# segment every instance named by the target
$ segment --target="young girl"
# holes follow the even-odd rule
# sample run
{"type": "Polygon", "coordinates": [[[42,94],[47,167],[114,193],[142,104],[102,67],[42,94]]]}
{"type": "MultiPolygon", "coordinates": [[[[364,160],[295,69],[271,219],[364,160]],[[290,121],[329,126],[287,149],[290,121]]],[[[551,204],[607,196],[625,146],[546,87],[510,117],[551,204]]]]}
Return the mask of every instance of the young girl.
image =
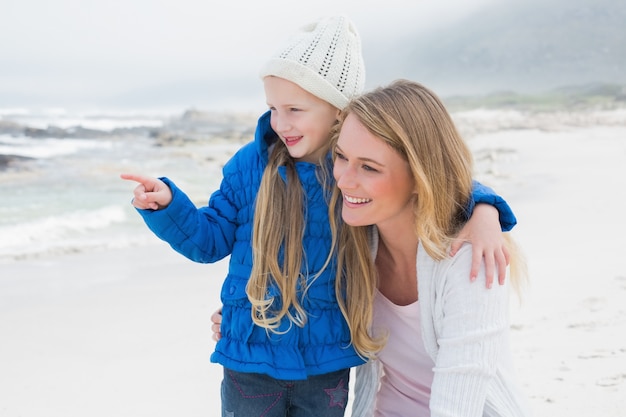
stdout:
{"type": "MultiPolygon", "coordinates": [[[[351,344],[350,330],[335,295],[335,261],[333,257],[326,196],[332,185],[332,176],[322,174],[330,165],[329,149],[331,133],[343,108],[362,91],[365,75],[359,36],[351,22],[343,17],[332,17],[307,26],[264,66],[261,72],[269,111],[259,119],[254,141],[241,149],[224,167],[221,186],[211,197],[207,206],[198,209],[171,180],[124,174],[122,178],[137,181],[133,203],[152,231],[179,252],[194,261],[208,263],[230,256],[229,271],[221,291],[223,306],[222,337],[210,359],[224,366],[222,389],[223,416],[342,416],[347,402],[349,369],[365,361],[351,344]]],[[[475,202],[488,201],[498,206],[504,229],[515,225],[515,219],[507,205],[487,188],[477,185],[475,202]]],[[[478,224],[489,223],[495,231],[484,242],[501,240],[497,217],[487,210],[478,224]]],[[[468,202],[468,212],[472,211],[474,202],[468,202]]],[[[503,253],[497,244],[494,252],[503,253]]]]}
{"type": "Polygon", "coordinates": [[[356,396],[352,411],[355,417],[429,416],[434,417],[524,417],[529,416],[526,401],[516,381],[508,339],[508,283],[519,284],[526,270],[518,252],[511,248],[511,278],[502,286],[490,290],[470,283],[466,278],[472,263],[471,245],[466,245],[453,257],[448,256],[448,248],[463,223],[463,208],[470,198],[472,185],[472,159],[470,151],[457,132],[451,119],[439,99],[420,84],[402,80],[354,99],[342,114],[342,126],[334,148],[336,189],[330,204],[341,218],[333,220],[333,236],[338,235],[337,279],[344,282],[347,297],[339,299],[349,313],[356,349],[373,359],[357,369],[356,396]]]}

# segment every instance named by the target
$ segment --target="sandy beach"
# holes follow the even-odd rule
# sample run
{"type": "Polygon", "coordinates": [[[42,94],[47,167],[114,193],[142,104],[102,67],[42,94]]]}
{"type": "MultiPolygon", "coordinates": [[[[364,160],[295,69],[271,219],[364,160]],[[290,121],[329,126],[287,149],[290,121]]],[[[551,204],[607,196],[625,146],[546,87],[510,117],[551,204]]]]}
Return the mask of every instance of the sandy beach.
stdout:
{"type": "Polygon", "coordinates": [[[221,280],[225,273],[225,263],[208,266],[193,263],[180,256],[163,243],[158,242],[154,246],[86,254],[68,255],[1,266],[0,293],[0,412],[0,416],[169,416],[178,415],[197,416],[218,415],[220,368],[208,361],[215,342],[211,340],[209,316],[218,304],[221,280]]]}
{"type": "MultiPolygon", "coordinates": [[[[219,416],[219,389],[222,368],[208,361],[214,345],[210,332],[210,314],[219,304],[219,292],[227,265],[224,261],[213,265],[193,264],[154,237],[154,244],[121,249],[32,258],[0,263],[0,417],[163,417],[167,416],[206,417],[219,416]]],[[[536,416],[586,416],[623,417],[626,406],[626,261],[624,254],[626,169],[626,125],[561,125],[553,129],[509,129],[475,134],[468,140],[476,155],[477,179],[495,188],[512,206],[520,222],[513,232],[528,257],[531,282],[521,305],[512,310],[512,343],[520,377],[536,416]]]]}

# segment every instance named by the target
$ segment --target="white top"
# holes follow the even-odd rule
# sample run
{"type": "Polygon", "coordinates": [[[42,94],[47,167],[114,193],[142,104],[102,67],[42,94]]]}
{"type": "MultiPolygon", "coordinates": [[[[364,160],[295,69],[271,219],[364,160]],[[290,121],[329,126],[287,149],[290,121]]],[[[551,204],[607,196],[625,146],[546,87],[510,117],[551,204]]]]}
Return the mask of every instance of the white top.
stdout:
{"type": "MultiPolygon", "coordinates": [[[[478,281],[473,283],[469,279],[472,257],[471,246],[466,243],[454,257],[438,261],[430,258],[420,242],[417,255],[417,266],[420,319],[423,346],[435,363],[429,407],[431,417],[524,417],[530,415],[525,399],[516,383],[509,345],[509,296],[508,279],[504,286],[495,285],[489,290],[484,285],[484,270],[480,272],[478,281]]],[[[352,408],[352,417],[373,417],[376,394],[379,387],[382,368],[379,360],[371,360],[356,369],[355,398],[352,408]]],[[[370,238],[373,254],[377,252],[379,234],[373,227],[370,238]]],[[[419,355],[417,348],[415,355],[419,355]]]]}
{"type": "Polygon", "coordinates": [[[430,415],[429,408],[430,388],[432,383],[434,362],[425,350],[421,337],[419,303],[415,302],[405,306],[396,305],[377,290],[374,301],[374,314],[372,329],[374,335],[388,335],[387,344],[377,357],[383,366],[384,374],[381,380],[382,384],[377,394],[375,417],[401,417],[409,415],[417,415],[426,417],[430,415]]]}

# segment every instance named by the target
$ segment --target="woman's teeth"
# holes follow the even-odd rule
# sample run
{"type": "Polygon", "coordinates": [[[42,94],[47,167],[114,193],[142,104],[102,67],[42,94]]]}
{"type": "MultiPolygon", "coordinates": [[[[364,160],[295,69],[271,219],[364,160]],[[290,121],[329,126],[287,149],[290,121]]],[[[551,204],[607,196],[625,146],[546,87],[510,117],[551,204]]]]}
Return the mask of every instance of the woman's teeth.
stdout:
{"type": "Polygon", "coordinates": [[[366,203],[372,200],[368,199],[352,197],[347,195],[344,195],[344,199],[348,202],[354,204],[359,204],[366,203]]]}

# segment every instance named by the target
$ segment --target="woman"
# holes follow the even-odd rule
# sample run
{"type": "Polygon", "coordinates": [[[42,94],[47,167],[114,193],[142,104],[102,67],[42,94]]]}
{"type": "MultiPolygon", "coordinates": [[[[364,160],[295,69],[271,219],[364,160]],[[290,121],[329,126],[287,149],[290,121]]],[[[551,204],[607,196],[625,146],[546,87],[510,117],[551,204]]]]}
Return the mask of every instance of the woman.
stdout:
{"type": "Polygon", "coordinates": [[[510,241],[511,275],[504,285],[488,289],[481,285],[473,285],[467,278],[472,262],[471,245],[465,244],[454,257],[449,257],[449,247],[466,219],[463,212],[472,191],[472,156],[440,100],[420,84],[401,80],[353,100],[342,114],[341,126],[334,148],[334,175],[337,184],[331,203],[338,258],[338,281],[343,280],[343,291],[353,294],[356,287],[363,289],[358,296],[346,300],[343,304],[353,336],[352,343],[359,353],[370,359],[366,365],[358,367],[353,417],[374,416],[528,416],[525,402],[515,382],[508,340],[508,313],[509,285],[519,286],[525,268],[510,241]]]}

